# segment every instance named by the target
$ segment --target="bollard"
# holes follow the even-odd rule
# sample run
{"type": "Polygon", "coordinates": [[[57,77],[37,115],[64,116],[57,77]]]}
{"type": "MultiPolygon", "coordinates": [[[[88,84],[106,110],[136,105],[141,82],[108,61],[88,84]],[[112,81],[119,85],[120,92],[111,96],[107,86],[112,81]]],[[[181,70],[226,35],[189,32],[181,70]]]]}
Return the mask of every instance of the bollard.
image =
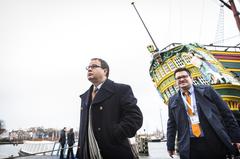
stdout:
{"type": "Polygon", "coordinates": [[[149,156],[148,145],[148,141],[147,137],[143,136],[139,136],[135,139],[137,139],[137,144],[138,152],[140,156],[149,156]]]}

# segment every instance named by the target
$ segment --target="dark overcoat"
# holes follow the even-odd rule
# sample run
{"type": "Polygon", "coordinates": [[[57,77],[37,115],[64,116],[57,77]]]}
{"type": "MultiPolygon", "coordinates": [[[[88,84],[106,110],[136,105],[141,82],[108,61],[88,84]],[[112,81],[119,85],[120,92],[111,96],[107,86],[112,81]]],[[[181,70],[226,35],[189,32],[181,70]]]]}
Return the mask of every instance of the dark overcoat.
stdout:
{"type": "Polygon", "coordinates": [[[143,118],[142,113],[139,108],[136,104],[137,100],[134,96],[132,90],[130,86],[123,84],[119,84],[107,79],[103,84],[100,89],[97,93],[92,103],[90,103],[90,99],[93,86],[90,87],[85,93],[80,96],[82,100],[81,103],[80,128],[79,133],[78,149],[76,157],[81,159],[82,157],[84,142],[87,136],[88,116],[88,112],[90,104],[92,104],[92,110],[91,108],[92,118],[92,123],[93,131],[99,147],[101,154],[104,159],[132,159],[133,157],[128,138],[133,137],[138,129],[142,126],[143,118]]]}
{"type": "Polygon", "coordinates": [[[65,145],[66,141],[66,139],[65,130],[63,130],[65,129],[61,130],[60,134],[60,138],[59,141],[61,145],[65,145]]]}
{"type": "Polygon", "coordinates": [[[67,135],[67,142],[69,146],[73,146],[75,142],[74,132],[69,132],[67,135]]]}
{"type": "MultiPolygon", "coordinates": [[[[207,120],[214,131],[231,153],[235,153],[235,150],[231,143],[234,142],[240,142],[240,129],[231,111],[228,107],[226,103],[221,99],[220,95],[215,92],[212,87],[208,86],[194,86],[194,90],[196,101],[197,107],[201,109],[207,120]]],[[[175,137],[177,132],[177,139],[178,147],[181,159],[189,159],[190,147],[190,135],[188,117],[185,108],[184,103],[181,97],[180,91],[169,99],[169,116],[167,130],[167,146],[168,150],[175,150],[175,137]]]]}

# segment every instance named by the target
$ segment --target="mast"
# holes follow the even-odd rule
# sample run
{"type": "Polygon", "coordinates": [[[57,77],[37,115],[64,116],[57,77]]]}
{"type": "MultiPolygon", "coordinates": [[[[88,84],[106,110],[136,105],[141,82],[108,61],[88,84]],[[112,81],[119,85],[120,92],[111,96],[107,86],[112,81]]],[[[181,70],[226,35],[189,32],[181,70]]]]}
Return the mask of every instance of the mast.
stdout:
{"type": "Polygon", "coordinates": [[[229,0],[230,5],[222,0],[218,0],[221,2],[228,8],[231,10],[232,10],[236,23],[239,31],[240,33],[240,17],[239,16],[240,14],[237,10],[235,5],[234,0],[229,0]]]}
{"type": "Polygon", "coordinates": [[[237,24],[239,32],[240,32],[240,21],[239,14],[236,8],[235,4],[233,0],[229,0],[229,2],[231,5],[231,9],[233,12],[233,14],[237,24]]]}
{"type": "Polygon", "coordinates": [[[153,45],[151,45],[147,46],[148,50],[152,55],[155,60],[159,63],[162,63],[162,59],[158,48],[149,31],[140,15],[135,5],[134,6],[134,2],[130,3],[132,4],[139,17],[147,32],[153,43],[153,45]]]}
{"type": "Polygon", "coordinates": [[[155,47],[155,50],[154,51],[158,52],[159,50],[157,46],[150,33],[145,24],[138,11],[134,3],[135,2],[130,3],[132,4],[139,17],[145,28],[147,32],[153,43],[155,47]]]}

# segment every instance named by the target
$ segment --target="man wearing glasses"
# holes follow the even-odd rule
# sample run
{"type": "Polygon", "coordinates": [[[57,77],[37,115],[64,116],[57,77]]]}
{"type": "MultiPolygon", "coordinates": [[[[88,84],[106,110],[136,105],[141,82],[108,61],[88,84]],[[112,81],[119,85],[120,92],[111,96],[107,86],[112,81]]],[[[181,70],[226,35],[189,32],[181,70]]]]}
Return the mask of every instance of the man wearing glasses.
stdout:
{"type": "Polygon", "coordinates": [[[85,93],[81,95],[81,106],[80,125],[78,147],[77,153],[76,157],[80,159],[133,159],[133,154],[129,143],[128,138],[133,137],[138,129],[142,126],[143,119],[142,114],[139,108],[136,104],[137,100],[134,96],[132,90],[130,86],[123,84],[115,83],[108,79],[109,73],[109,67],[107,63],[103,60],[99,58],[93,58],[90,62],[89,66],[86,67],[88,80],[93,84],[90,87],[85,93]]]}
{"type": "Polygon", "coordinates": [[[229,153],[233,154],[237,154],[240,147],[240,129],[232,113],[227,105],[215,91],[209,86],[195,86],[189,70],[185,68],[179,68],[175,70],[174,75],[176,83],[179,87],[179,92],[170,98],[168,106],[169,110],[169,117],[167,127],[167,149],[171,158],[175,153],[175,144],[176,132],[177,134],[177,140],[180,157],[182,159],[226,159],[226,155],[229,153]]]}

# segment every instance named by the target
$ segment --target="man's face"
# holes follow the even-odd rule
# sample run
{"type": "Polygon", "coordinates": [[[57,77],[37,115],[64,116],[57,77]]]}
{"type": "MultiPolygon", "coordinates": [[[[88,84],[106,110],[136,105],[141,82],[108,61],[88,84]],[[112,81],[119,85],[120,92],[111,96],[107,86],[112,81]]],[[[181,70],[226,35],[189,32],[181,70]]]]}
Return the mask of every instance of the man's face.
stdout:
{"type": "Polygon", "coordinates": [[[175,75],[176,83],[179,87],[180,89],[184,91],[184,90],[188,90],[191,86],[193,82],[192,76],[191,78],[188,73],[185,71],[180,71],[182,72],[177,72],[175,75]]]}
{"type": "Polygon", "coordinates": [[[98,84],[102,82],[106,79],[106,69],[105,71],[102,67],[101,69],[101,62],[98,60],[91,60],[89,64],[87,72],[87,76],[88,80],[94,84],[98,84]]]}

